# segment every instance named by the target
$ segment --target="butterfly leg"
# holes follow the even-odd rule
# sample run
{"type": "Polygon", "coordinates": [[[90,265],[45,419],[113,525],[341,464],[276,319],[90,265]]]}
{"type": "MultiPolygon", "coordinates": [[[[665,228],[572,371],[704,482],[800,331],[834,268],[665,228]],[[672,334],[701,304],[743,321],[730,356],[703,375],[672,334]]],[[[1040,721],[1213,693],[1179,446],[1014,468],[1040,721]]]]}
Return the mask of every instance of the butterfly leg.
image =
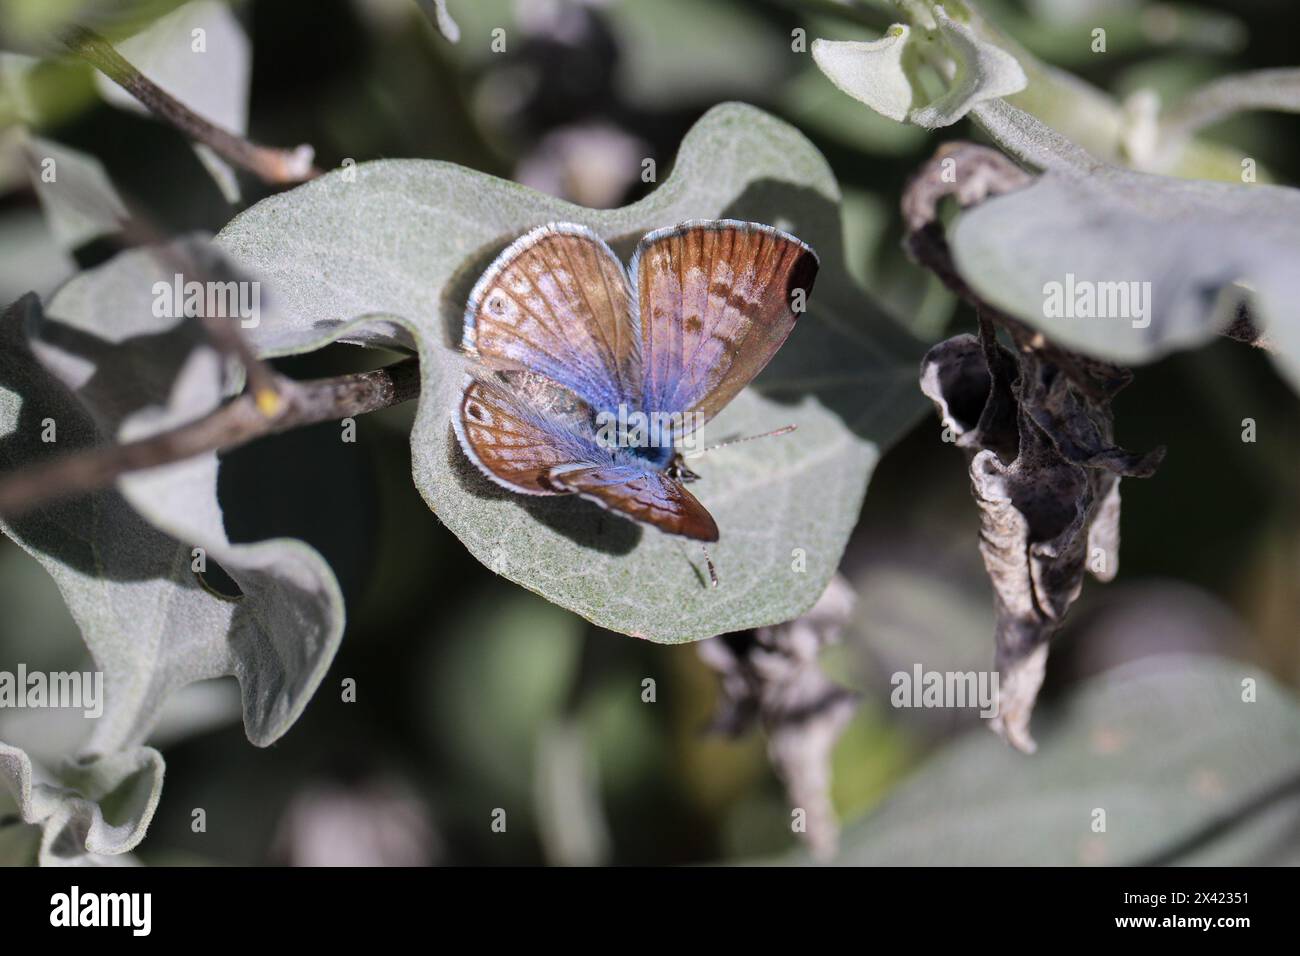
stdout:
{"type": "Polygon", "coordinates": [[[719,586],[719,580],[713,563],[706,547],[702,544],[701,546],[705,559],[710,579],[710,587],[715,588],[719,586]]]}

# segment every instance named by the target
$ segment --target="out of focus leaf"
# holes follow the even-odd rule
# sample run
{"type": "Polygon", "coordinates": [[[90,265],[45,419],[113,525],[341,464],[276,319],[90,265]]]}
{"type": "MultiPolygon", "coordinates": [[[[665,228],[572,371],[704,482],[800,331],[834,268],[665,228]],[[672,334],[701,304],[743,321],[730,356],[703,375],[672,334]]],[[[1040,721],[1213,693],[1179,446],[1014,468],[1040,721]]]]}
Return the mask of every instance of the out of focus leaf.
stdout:
{"type": "Polygon", "coordinates": [[[706,103],[733,96],[760,97],[786,74],[802,55],[791,52],[790,45],[755,12],[753,5],[735,0],[713,0],[705,5],[691,0],[618,0],[605,6],[604,13],[620,43],[617,79],[619,93],[635,104],[647,109],[679,108],[689,102],[706,103]],[[726,44],[725,54],[717,45],[723,36],[726,44]]]}
{"type": "Polygon", "coordinates": [[[479,559],[499,573],[604,627],[664,642],[684,641],[795,618],[816,601],[838,562],[878,452],[912,421],[918,404],[904,363],[915,362],[916,344],[879,311],[844,271],[838,188],[821,155],[794,129],[751,107],[725,104],[710,111],[685,138],[671,176],[645,200],[619,210],[593,212],[454,165],[419,161],[377,162],[334,173],[261,203],[234,219],[217,240],[243,267],[260,275],[285,307],[284,324],[266,323],[252,333],[263,349],[301,351],[306,341],[334,338],[419,349],[423,382],[412,442],[414,481],[436,514],[479,559]],[[462,456],[449,421],[461,387],[464,364],[451,344],[460,340],[463,305],[477,276],[507,243],[536,224],[557,220],[585,223],[612,241],[624,258],[645,231],[690,219],[721,217],[766,222],[788,230],[816,248],[822,265],[807,313],[765,373],[705,429],[704,439],[759,433],[792,422],[799,430],[778,440],[737,445],[700,462],[704,479],[694,488],[723,531],[715,556],[723,586],[709,589],[697,548],[568,498],[524,498],[494,486],[462,456]],[[376,313],[388,318],[343,328],[351,318],[376,313]]]}
{"type": "Polygon", "coordinates": [[[611,849],[608,825],[600,798],[600,781],[590,737],[580,722],[573,720],[554,720],[541,727],[534,762],[534,794],[535,812],[548,862],[559,865],[592,866],[608,862],[611,849]]]}
{"type": "Polygon", "coordinates": [[[965,567],[952,567],[946,562],[914,559],[874,563],[852,579],[858,599],[845,642],[853,652],[845,679],[877,696],[887,696],[891,674],[910,670],[919,662],[926,669],[945,671],[966,671],[986,668],[991,658],[988,637],[995,630],[982,569],[975,580],[965,567]]]}
{"type": "Polygon", "coordinates": [[[176,6],[179,0],[8,0],[0,9],[0,47],[24,53],[46,55],[59,49],[54,37],[58,30],[74,23],[91,28],[112,38],[129,35],[176,6]]]}
{"type": "Polygon", "coordinates": [[[912,113],[908,120],[918,125],[929,128],[948,126],[962,118],[978,103],[1019,92],[1028,84],[1025,73],[1013,55],[975,32],[968,24],[949,17],[942,6],[935,6],[934,11],[940,44],[953,62],[953,69],[948,78],[948,89],[942,96],[912,113]]]}
{"type": "Polygon", "coordinates": [[[1300,710],[1291,694],[1251,666],[1208,657],[1162,656],[1093,678],[1058,708],[1042,714],[1042,750],[1031,759],[1017,753],[986,732],[973,731],[937,755],[897,789],[880,809],[845,830],[838,863],[849,865],[1121,865],[1189,862],[1246,864],[1268,861],[1289,846],[1294,855],[1300,804],[1293,784],[1300,772],[1300,710]],[[1095,826],[1103,810],[1104,831],[1095,826]]]}
{"type": "Polygon", "coordinates": [[[1168,49],[1223,54],[1238,52],[1247,42],[1246,30],[1240,20],[1222,12],[1188,4],[1139,0],[981,0],[980,6],[986,15],[1036,54],[1058,65],[1077,68],[1098,57],[1091,44],[1091,30],[1105,30],[1106,53],[1117,58],[1168,49]]]}
{"type": "Polygon", "coordinates": [[[1300,68],[1262,70],[1222,77],[1212,81],[1192,92],[1175,104],[1161,119],[1160,141],[1180,141],[1190,137],[1198,131],[1236,113],[1254,110],[1271,110],[1295,113],[1300,111],[1300,68]]]}
{"type": "MultiPolygon", "coordinates": [[[[195,0],[164,16],[139,33],[116,44],[119,52],[140,72],[187,107],[223,129],[241,136],[247,133],[249,91],[251,79],[251,53],[248,39],[229,5],[219,0],[195,0]]],[[[197,143],[195,153],[214,178],[228,202],[235,203],[240,199],[239,184],[230,166],[206,146],[197,143]]],[[[148,112],[134,97],[101,73],[96,73],[96,82],[104,99],[117,107],[144,113],[148,112]]]]}
{"type": "Polygon", "coordinates": [[[25,139],[24,148],[31,185],[40,203],[55,241],[66,252],[71,252],[85,243],[117,231],[127,216],[127,211],[100,162],[94,157],[51,141],[33,137],[25,139]]]}
{"type": "MultiPolygon", "coordinates": [[[[1014,115],[1021,110],[1040,121],[1046,131],[1063,141],[1068,137],[1104,159],[1162,173],[1203,178],[1234,179],[1241,152],[1216,143],[1173,135],[1162,145],[1157,102],[1145,95],[1124,103],[1077,77],[1036,58],[983,16],[972,0],[954,6],[952,17],[934,0],[921,0],[904,6],[912,26],[896,25],[890,35],[906,37],[898,50],[886,38],[873,44],[818,40],[813,52],[823,70],[844,91],[885,115],[931,127],[947,125],[969,112],[1003,148],[1041,166],[1034,157],[1024,156],[1027,149],[1041,157],[1048,152],[1040,142],[1026,141],[1026,130],[1014,115]],[[899,88],[904,80],[911,86],[913,106],[900,116],[899,88]],[[941,77],[944,91],[936,97],[926,93],[923,83],[932,73],[941,77]]],[[[1287,80],[1268,91],[1251,90],[1250,98],[1269,107],[1288,100],[1287,80]]]]}
{"type": "MultiPolygon", "coordinates": [[[[20,749],[0,742],[0,809],[10,802],[25,825],[39,828],[40,836],[36,860],[0,858],[0,863],[11,864],[38,862],[44,865],[93,865],[118,863],[143,837],[159,800],[164,767],[160,753],[148,747],[137,747],[106,756],[68,762],[56,776],[48,773],[20,749]]],[[[12,849],[22,845],[15,840],[7,844],[12,849]]]]}
{"type": "Polygon", "coordinates": [[[446,632],[455,638],[430,651],[426,668],[419,671],[428,726],[436,729],[439,744],[448,750],[462,779],[491,795],[495,806],[519,810],[522,818],[539,782],[535,761],[545,755],[538,748],[542,733],[556,730],[575,676],[581,648],[583,624],[577,617],[523,592],[512,591],[504,598],[472,602],[446,632]]]}
{"type": "Polygon", "coordinates": [[[872,41],[832,41],[821,39],[814,41],[811,51],[816,64],[839,89],[863,103],[879,114],[900,123],[907,119],[916,97],[912,82],[905,70],[903,58],[911,28],[897,24],[882,38],[872,41]]]}
{"type": "Polygon", "coordinates": [[[1026,76],[1015,57],[936,5],[932,7],[934,34],[901,24],[893,26],[883,38],[871,42],[816,40],[811,48],[815,62],[837,87],[885,117],[931,129],[949,126],[964,117],[976,104],[1018,92],[1026,87],[1026,76]],[[934,65],[943,74],[947,89],[935,98],[926,97],[918,73],[923,63],[934,65]]]}
{"type": "Polygon", "coordinates": [[[826,82],[826,77],[815,66],[810,66],[794,76],[782,89],[780,103],[783,110],[797,120],[800,127],[866,153],[882,155],[903,155],[913,153],[928,134],[921,128],[892,121],[879,112],[862,110],[859,105],[826,82]]]}
{"type": "MultiPolygon", "coordinates": [[[[4,525],[4,530],[45,566],[57,583],[104,678],[106,705],[83,752],[109,753],[144,741],[170,693],[195,681],[234,673],[240,681],[247,734],[259,746],[275,741],[299,715],[327,669],[342,635],[343,611],[335,578],[318,554],[301,542],[281,539],[234,546],[226,539],[216,495],[217,458],[210,454],[175,465],[131,474],[115,489],[56,503],[4,525]],[[196,546],[228,572],[243,592],[239,600],[226,600],[205,589],[192,571],[196,546]]],[[[134,250],[78,277],[56,294],[44,319],[33,296],[23,299],[5,315],[0,368],[0,460],[9,468],[112,438],[139,438],[210,412],[233,383],[195,320],[155,317],[153,284],[169,273],[149,250],[134,250]],[[51,422],[56,441],[41,440],[51,422]],[[33,347],[52,374],[28,350],[33,347]]],[[[202,243],[192,242],[188,254],[204,257],[202,243]]]]}
{"type": "Polygon", "coordinates": [[[35,209],[12,211],[0,219],[0,260],[6,264],[0,278],[0,302],[11,302],[28,291],[35,291],[40,295],[51,293],[76,271],[76,263],[72,256],[57,242],[44,215],[35,209]]]}
{"type": "Polygon", "coordinates": [[[1251,313],[1276,348],[1278,363],[1300,389],[1300,322],[1296,321],[1294,303],[1300,299],[1300,273],[1293,267],[1300,253],[1300,191],[1280,186],[1189,181],[1140,173],[1100,163],[1024,113],[1004,105],[998,113],[1023,134],[1022,157],[1049,170],[1027,187],[988,201],[961,215],[950,235],[953,252],[962,276],[985,300],[1046,333],[1055,344],[1122,365],[1150,362],[1174,350],[1203,344],[1230,322],[1243,285],[1249,290],[1251,313]],[[1129,309],[1108,317],[1075,317],[1073,290],[1097,289],[1099,297],[1122,293],[1129,309]],[[1048,309],[1052,289],[1064,297],[1066,309],[1048,309]]]}
{"type": "Polygon", "coordinates": [[[34,121],[38,112],[28,88],[28,78],[32,69],[38,62],[35,58],[15,53],[0,51],[0,129],[16,122],[30,123],[34,121]]]}

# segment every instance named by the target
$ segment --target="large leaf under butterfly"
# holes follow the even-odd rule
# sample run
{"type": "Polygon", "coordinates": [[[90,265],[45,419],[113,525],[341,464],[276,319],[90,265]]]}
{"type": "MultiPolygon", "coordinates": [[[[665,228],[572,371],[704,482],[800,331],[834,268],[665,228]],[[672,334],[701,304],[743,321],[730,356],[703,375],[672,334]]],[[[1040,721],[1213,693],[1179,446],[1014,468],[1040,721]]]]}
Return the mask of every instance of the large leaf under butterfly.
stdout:
{"type": "MultiPolygon", "coordinates": [[[[914,374],[924,348],[893,322],[847,273],[837,184],[823,157],[797,129],[753,107],[729,103],[712,109],[687,134],[667,176],[644,198],[620,209],[590,210],[463,167],[429,160],[379,160],[341,169],[264,200],[238,216],[218,237],[218,245],[263,283],[263,322],[246,333],[264,355],[295,354],[339,341],[419,351],[422,386],[410,438],[413,481],[441,523],[491,570],[604,628],[661,642],[681,642],[792,619],[812,607],[838,565],[879,454],[924,413],[914,374]],[[710,546],[725,586],[708,589],[696,544],[561,497],[516,494],[489,480],[464,454],[451,427],[464,384],[463,315],[472,287],[506,246],[541,222],[563,221],[587,225],[628,261],[647,231],[686,220],[723,218],[774,224],[815,247],[822,263],[807,310],[768,367],[700,431],[706,445],[795,423],[798,430],[782,438],[734,445],[705,457],[698,492],[724,533],[710,546]]],[[[431,568],[430,587],[443,586],[431,568]]]]}
{"type": "Polygon", "coordinates": [[[486,271],[471,293],[464,321],[463,348],[481,364],[468,374],[453,424],[465,454],[493,481],[516,492],[533,495],[574,494],[669,533],[704,541],[719,540],[716,521],[682,483],[697,476],[685,469],[678,448],[752,380],[786,340],[811,290],[819,263],[806,243],[769,226],[732,220],[691,221],[646,235],[638,246],[628,273],[605,242],[585,226],[559,222],[536,228],[509,246],[486,271]],[[674,427],[630,438],[626,429],[615,429],[613,441],[603,440],[596,422],[628,421],[630,412],[674,427]]]}

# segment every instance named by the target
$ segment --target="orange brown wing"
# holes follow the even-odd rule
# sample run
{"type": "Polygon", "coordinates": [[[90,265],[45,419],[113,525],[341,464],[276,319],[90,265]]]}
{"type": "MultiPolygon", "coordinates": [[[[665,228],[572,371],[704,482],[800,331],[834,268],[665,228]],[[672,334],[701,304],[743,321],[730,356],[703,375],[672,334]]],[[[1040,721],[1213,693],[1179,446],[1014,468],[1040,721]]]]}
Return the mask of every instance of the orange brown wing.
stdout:
{"type": "Polygon", "coordinates": [[[587,440],[558,417],[544,416],[530,406],[505,383],[471,376],[467,380],[452,424],[462,449],[475,465],[497,484],[523,494],[548,495],[570,493],[565,489],[554,487],[549,478],[552,468],[577,463],[592,465],[602,462],[601,450],[594,440],[587,440]]]}
{"type": "Polygon", "coordinates": [[[632,464],[618,464],[597,467],[561,466],[552,471],[550,477],[555,484],[575,492],[609,509],[654,526],[667,533],[707,542],[718,541],[719,531],[713,518],[700,502],[677,480],[660,471],[632,464]]]}
{"type": "Polygon", "coordinates": [[[635,307],[627,272],[607,244],[589,228],[571,223],[551,223],[532,230],[507,247],[484,273],[471,293],[464,318],[463,347],[491,369],[527,369],[567,388],[596,409],[616,410],[620,403],[639,406],[641,383],[639,328],[634,318],[635,307]]]}
{"type": "Polygon", "coordinates": [[[701,220],[650,233],[639,243],[631,271],[639,299],[645,411],[674,413],[697,412],[706,422],[730,402],[767,364],[794,328],[799,300],[809,297],[819,264],[813,250],[801,241],[770,226],[732,220],[701,220]]]}

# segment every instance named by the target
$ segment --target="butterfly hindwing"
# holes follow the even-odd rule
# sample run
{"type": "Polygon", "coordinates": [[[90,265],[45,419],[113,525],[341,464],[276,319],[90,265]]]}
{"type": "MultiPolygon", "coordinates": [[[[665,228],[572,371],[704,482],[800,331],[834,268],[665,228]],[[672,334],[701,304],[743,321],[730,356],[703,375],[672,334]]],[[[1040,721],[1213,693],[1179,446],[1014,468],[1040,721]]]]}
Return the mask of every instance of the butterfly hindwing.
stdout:
{"type": "Polygon", "coordinates": [[[719,532],[715,521],[701,503],[677,480],[660,471],[643,466],[623,465],[591,467],[573,466],[556,468],[551,473],[551,480],[556,484],[636,520],[653,525],[668,533],[707,542],[718,541],[719,532]]]}
{"type": "Polygon", "coordinates": [[[796,289],[807,300],[819,265],[815,254],[805,243],[769,226],[732,220],[692,221],[648,234],[638,245],[631,272],[639,302],[644,407],[651,411],[699,413],[701,423],[715,416],[764,368],[790,333],[797,317],[796,289]]]}
{"type": "Polygon", "coordinates": [[[507,248],[484,274],[471,293],[465,317],[464,348],[490,368],[526,369],[544,376],[572,391],[595,409],[616,409],[620,402],[639,405],[641,386],[639,327],[635,318],[636,307],[626,270],[610,248],[589,228],[569,223],[554,223],[532,230],[507,248]]]}
{"type": "Polygon", "coordinates": [[[556,489],[548,476],[553,468],[578,462],[590,465],[601,462],[601,450],[594,440],[568,425],[557,416],[540,413],[504,381],[488,375],[467,378],[453,423],[458,440],[468,457],[494,482],[520,493],[539,495],[568,493],[566,489],[556,489]]]}
{"type": "MultiPolygon", "coordinates": [[[[708,541],[718,540],[717,525],[704,507],[679,481],[632,458],[599,446],[593,434],[565,420],[559,413],[539,414],[509,382],[486,375],[467,380],[454,424],[460,444],[472,461],[496,483],[524,494],[545,495],[576,493],[635,520],[653,525],[668,533],[708,541]]],[[[536,401],[535,387],[529,397],[536,401]]]]}

